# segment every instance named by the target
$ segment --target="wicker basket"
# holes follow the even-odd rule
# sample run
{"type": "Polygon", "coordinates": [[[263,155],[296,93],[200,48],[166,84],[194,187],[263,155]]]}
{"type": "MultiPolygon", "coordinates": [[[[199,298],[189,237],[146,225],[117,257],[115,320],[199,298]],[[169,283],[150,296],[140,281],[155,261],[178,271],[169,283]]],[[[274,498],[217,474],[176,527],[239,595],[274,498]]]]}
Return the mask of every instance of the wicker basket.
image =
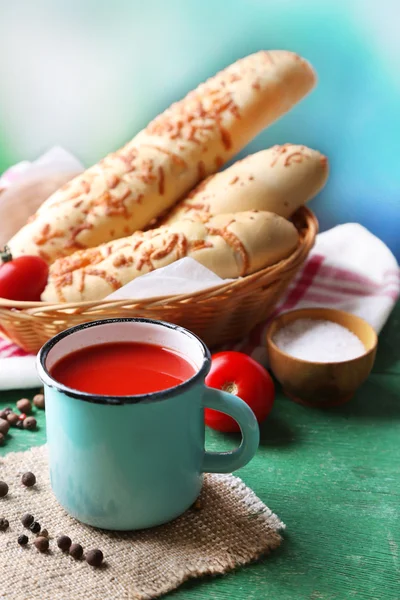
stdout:
{"type": "Polygon", "coordinates": [[[69,303],[16,302],[0,299],[0,334],[11,340],[24,349],[30,352],[37,352],[45,341],[57,333],[71,326],[85,322],[101,319],[120,317],[135,317],[139,316],[164,320],[182,325],[200,336],[209,347],[240,339],[245,336],[255,325],[268,317],[290,282],[305,261],[314,243],[318,228],[318,222],[310,210],[304,207],[297,211],[292,219],[299,232],[300,241],[296,250],[286,259],[272,266],[248,276],[213,289],[188,295],[170,296],[141,300],[104,300],[87,302],[69,303]]]}

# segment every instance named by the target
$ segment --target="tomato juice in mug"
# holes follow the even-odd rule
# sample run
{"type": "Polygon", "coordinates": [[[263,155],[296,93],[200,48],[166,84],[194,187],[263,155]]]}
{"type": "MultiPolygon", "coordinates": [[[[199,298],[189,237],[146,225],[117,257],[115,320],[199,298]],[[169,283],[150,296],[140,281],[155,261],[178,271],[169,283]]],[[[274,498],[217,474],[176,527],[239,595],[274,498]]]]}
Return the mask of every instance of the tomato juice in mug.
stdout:
{"type": "Polygon", "coordinates": [[[171,388],[191,378],[195,373],[195,366],[189,362],[178,352],[157,345],[140,342],[111,342],[82,348],[64,356],[52,366],[50,372],[54,379],[71,388],[94,394],[106,394],[122,396],[128,396],[151,393],[171,388]]]}

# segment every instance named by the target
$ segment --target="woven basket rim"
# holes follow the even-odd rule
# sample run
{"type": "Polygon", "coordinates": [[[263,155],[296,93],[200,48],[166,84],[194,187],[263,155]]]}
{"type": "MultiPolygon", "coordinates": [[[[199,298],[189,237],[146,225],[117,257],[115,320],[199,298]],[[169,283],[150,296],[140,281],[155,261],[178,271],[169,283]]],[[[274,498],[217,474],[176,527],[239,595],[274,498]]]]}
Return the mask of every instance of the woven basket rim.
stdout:
{"type": "Polygon", "coordinates": [[[130,306],[147,304],[155,306],[167,303],[178,302],[197,299],[202,296],[210,297],[223,294],[230,293],[234,290],[243,290],[261,278],[268,276],[276,277],[277,274],[291,268],[303,255],[308,253],[314,242],[318,229],[318,222],[313,212],[307,206],[302,206],[292,216],[295,226],[297,221],[303,223],[302,227],[297,226],[298,232],[306,230],[306,234],[302,236],[296,249],[286,258],[270,266],[244,277],[240,277],[231,282],[224,284],[220,283],[207,289],[185,294],[160,295],[141,299],[129,298],[114,300],[108,300],[104,299],[88,301],[56,303],[52,302],[36,302],[16,301],[0,298],[0,309],[14,309],[20,314],[25,311],[31,314],[52,311],[60,311],[76,309],[86,309],[103,306],[109,308],[115,308],[129,304],[130,306]]]}

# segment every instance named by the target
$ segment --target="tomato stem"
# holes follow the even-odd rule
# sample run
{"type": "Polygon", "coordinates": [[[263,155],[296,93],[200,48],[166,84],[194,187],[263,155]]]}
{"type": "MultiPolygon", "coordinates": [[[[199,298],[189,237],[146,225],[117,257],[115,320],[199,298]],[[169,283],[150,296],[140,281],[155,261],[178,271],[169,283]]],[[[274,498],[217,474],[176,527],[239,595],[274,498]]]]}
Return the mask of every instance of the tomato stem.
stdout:
{"type": "Polygon", "coordinates": [[[3,250],[0,251],[0,257],[2,264],[12,261],[12,255],[10,250],[8,246],[6,245],[5,245],[3,250]]]}
{"type": "Polygon", "coordinates": [[[235,382],[227,382],[222,386],[222,390],[231,394],[236,395],[238,394],[238,388],[235,382]]]}

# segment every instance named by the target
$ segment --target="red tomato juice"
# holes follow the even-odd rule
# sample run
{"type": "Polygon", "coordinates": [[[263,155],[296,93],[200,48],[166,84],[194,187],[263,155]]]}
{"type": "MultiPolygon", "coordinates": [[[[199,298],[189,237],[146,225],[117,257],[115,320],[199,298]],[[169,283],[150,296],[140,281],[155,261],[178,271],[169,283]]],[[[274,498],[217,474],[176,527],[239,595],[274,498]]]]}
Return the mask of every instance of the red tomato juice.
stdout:
{"type": "Polygon", "coordinates": [[[67,354],[54,364],[50,370],[52,377],[57,381],[73,389],[94,394],[119,396],[136,395],[159,391],[174,387],[192,377],[196,371],[193,365],[174,350],[151,344],[135,342],[115,342],[90,346],[67,354]]]}

